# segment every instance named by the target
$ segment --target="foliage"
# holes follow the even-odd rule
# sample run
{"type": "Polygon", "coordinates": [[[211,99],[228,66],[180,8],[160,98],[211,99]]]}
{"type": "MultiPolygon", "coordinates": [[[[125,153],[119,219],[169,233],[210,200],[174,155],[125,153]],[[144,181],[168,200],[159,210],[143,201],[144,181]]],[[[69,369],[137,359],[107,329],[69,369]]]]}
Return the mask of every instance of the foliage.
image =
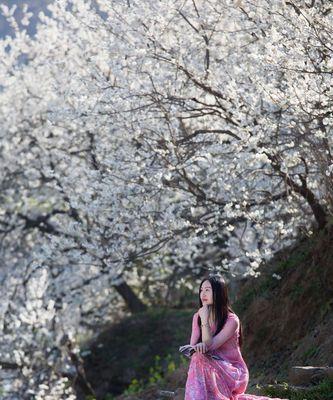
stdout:
{"type": "MultiPolygon", "coordinates": [[[[158,355],[155,355],[154,361],[154,365],[150,367],[149,371],[149,375],[147,380],[141,379],[133,379],[129,387],[125,390],[124,394],[131,394],[138,393],[143,390],[152,385],[157,384],[161,385],[165,382],[165,378],[166,374],[170,374],[176,370],[178,366],[172,358],[171,354],[168,354],[165,358],[158,355]]],[[[184,360],[179,360],[181,364],[184,360]]]]}

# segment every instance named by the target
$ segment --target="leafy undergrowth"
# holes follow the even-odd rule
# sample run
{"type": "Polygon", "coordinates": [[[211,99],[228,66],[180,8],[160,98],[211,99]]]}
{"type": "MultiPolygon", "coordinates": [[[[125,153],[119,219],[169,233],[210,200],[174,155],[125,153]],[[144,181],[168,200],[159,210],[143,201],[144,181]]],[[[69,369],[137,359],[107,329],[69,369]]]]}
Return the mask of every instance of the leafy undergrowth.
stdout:
{"type": "Polygon", "coordinates": [[[185,362],[178,350],[179,346],[188,343],[191,332],[192,310],[182,310],[163,308],[157,308],[126,318],[103,332],[93,341],[87,344],[82,350],[87,378],[96,392],[98,399],[109,400],[111,393],[115,396],[126,392],[130,394],[138,391],[150,384],[162,381],[167,373],[171,373],[185,362]]]}
{"type": "Polygon", "coordinates": [[[296,388],[285,383],[277,387],[274,385],[267,385],[262,391],[263,394],[272,397],[282,398],[286,398],[290,400],[332,400],[333,396],[333,380],[325,379],[316,385],[310,387],[302,388],[296,388]]]}
{"type": "Polygon", "coordinates": [[[174,361],[169,353],[163,360],[159,355],[155,356],[155,361],[154,366],[150,367],[148,378],[139,380],[134,379],[129,386],[124,392],[123,395],[130,395],[139,393],[148,389],[154,388],[159,390],[164,387],[166,391],[167,390],[174,389],[181,383],[177,377],[177,375],[179,379],[179,373],[182,369],[182,377],[184,376],[183,372],[187,369],[188,365],[188,361],[183,357],[174,361]]]}

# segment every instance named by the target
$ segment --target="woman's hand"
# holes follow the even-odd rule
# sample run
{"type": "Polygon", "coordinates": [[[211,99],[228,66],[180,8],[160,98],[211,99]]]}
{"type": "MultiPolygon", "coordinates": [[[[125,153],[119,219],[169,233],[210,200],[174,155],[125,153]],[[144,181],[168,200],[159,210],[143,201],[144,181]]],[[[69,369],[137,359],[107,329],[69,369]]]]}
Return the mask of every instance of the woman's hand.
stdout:
{"type": "Polygon", "coordinates": [[[207,352],[207,345],[205,343],[201,342],[195,345],[196,352],[200,353],[202,354],[207,352]]]}
{"type": "Polygon", "coordinates": [[[210,305],[205,304],[200,308],[198,312],[201,319],[202,323],[207,323],[208,321],[210,310],[210,305]]]}

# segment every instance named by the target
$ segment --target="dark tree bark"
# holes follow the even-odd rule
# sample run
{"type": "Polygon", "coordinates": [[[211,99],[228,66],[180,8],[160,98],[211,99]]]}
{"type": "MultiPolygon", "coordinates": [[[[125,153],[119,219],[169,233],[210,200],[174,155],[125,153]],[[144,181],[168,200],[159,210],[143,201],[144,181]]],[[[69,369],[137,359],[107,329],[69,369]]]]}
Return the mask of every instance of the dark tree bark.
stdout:
{"type": "Polygon", "coordinates": [[[300,174],[298,175],[301,181],[301,185],[294,181],[287,173],[283,172],[276,156],[272,156],[266,153],[272,162],[272,166],[279,174],[284,180],[289,187],[295,192],[301,195],[307,202],[311,208],[314,216],[316,220],[319,230],[322,230],[326,228],[327,220],[327,214],[324,208],[320,203],[313,192],[308,188],[306,180],[306,176],[300,174]]]}
{"type": "Polygon", "coordinates": [[[123,282],[118,285],[113,286],[115,289],[120,295],[124,300],[129,310],[134,314],[140,312],[146,311],[147,310],[147,306],[141,301],[126,282],[123,282]]]}

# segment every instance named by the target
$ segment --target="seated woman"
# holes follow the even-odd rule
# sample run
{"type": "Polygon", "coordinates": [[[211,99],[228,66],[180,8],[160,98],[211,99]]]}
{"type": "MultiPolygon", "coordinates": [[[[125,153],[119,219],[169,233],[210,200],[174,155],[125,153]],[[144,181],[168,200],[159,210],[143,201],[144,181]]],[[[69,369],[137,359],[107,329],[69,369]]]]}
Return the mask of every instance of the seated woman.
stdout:
{"type": "Polygon", "coordinates": [[[199,299],[200,309],[193,316],[191,337],[190,344],[196,347],[196,351],[191,357],[185,389],[185,400],[288,400],[245,394],[249,379],[249,372],[240,350],[242,343],[242,335],[240,321],[229,305],[227,285],[221,276],[210,276],[201,281],[199,289],[199,299]],[[207,352],[219,356],[219,360],[206,356],[207,352]]]}

